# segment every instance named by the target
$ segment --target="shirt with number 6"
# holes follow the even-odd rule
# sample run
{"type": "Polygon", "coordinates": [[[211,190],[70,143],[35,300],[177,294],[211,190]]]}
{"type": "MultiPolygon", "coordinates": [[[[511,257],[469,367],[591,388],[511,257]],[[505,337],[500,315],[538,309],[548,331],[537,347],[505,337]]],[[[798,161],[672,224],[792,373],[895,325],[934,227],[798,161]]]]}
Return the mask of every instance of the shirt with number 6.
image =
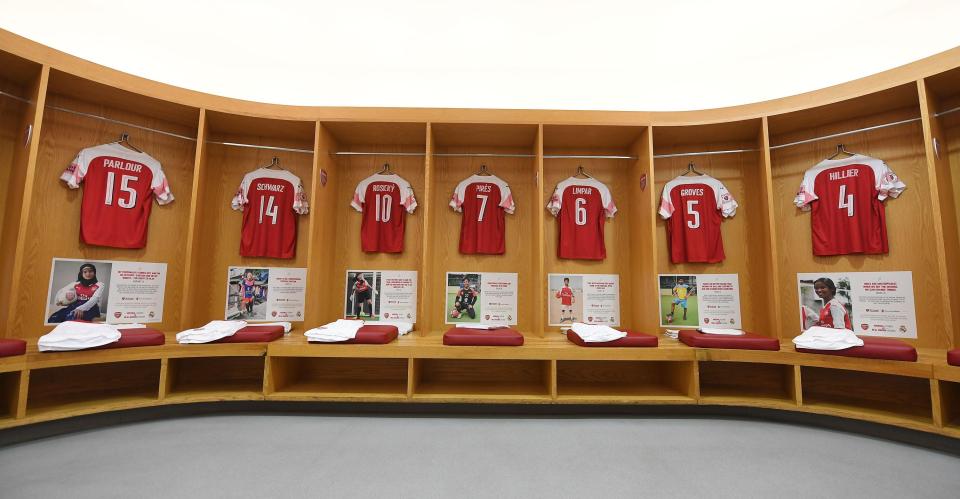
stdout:
{"type": "Polygon", "coordinates": [[[85,244],[122,248],[142,248],[146,246],[148,221],[152,205],[151,198],[155,198],[158,204],[164,205],[175,200],[159,162],[148,154],[134,151],[117,143],[111,143],[83,149],[59,178],[74,190],[85,184],[81,206],[80,237],[85,244]]]}
{"type": "Polygon", "coordinates": [[[351,204],[353,208],[362,213],[361,232],[361,248],[365,252],[399,253],[403,251],[404,241],[405,217],[406,213],[413,213],[417,205],[412,188],[406,180],[395,174],[378,174],[363,179],[357,186],[351,204]]]}
{"type": "Polygon", "coordinates": [[[604,237],[604,225],[607,218],[612,218],[617,210],[608,187],[596,179],[570,177],[558,183],[546,208],[557,218],[559,235],[557,254],[559,258],[572,259],[603,260],[606,256],[604,237]]]}
{"type": "Polygon", "coordinates": [[[505,214],[512,214],[516,208],[509,186],[501,179],[494,175],[474,175],[460,182],[455,189],[449,204],[455,211],[462,212],[459,251],[463,254],[505,254],[505,214]]]}
{"type": "Polygon", "coordinates": [[[814,255],[825,256],[862,253],[867,254],[886,254],[888,250],[884,201],[889,197],[897,198],[906,186],[882,160],[862,155],[855,155],[847,158],[823,161],[807,171],[794,201],[797,207],[804,211],[811,211],[812,243],[814,255]]]}
{"type": "Polygon", "coordinates": [[[297,237],[297,215],[308,214],[309,206],[300,178],[287,170],[260,168],[245,175],[231,203],[233,210],[243,210],[243,217],[240,248],[241,256],[290,259],[295,257],[297,237]]]}
{"type": "Polygon", "coordinates": [[[721,231],[722,218],[729,218],[735,215],[738,204],[724,185],[718,180],[708,175],[685,176],[681,175],[666,183],[662,193],[659,213],[666,221],[667,238],[672,263],[696,262],[701,263],[716,263],[725,260],[721,231]]]}

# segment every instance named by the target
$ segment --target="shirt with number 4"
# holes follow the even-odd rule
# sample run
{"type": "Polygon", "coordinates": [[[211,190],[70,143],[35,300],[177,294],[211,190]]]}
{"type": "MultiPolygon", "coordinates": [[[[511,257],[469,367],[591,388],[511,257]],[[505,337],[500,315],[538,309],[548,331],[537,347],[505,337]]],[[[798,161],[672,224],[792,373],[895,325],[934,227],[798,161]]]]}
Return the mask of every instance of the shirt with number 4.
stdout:
{"type": "Polygon", "coordinates": [[[351,206],[362,213],[361,234],[361,248],[365,252],[399,253],[403,251],[404,241],[405,217],[406,213],[413,213],[417,205],[412,188],[406,180],[395,174],[378,174],[363,179],[356,187],[351,206]]]}
{"type": "Polygon", "coordinates": [[[503,254],[505,250],[505,213],[511,214],[516,210],[509,186],[501,179],[493,175],[473,175],[459,183],[455,189],[449,204],[455,211],[462,212],[459,251],[464,254],[503,254]]]}
{"type": "Polygon", "coordinates": [[[665,185],[662,193],[659,214],[667,221],[666,226],[671,259],[672,263],[698,262],[703,263],[715,263],[723,261],[725,257],[721,233],[722,218],[734,217],[738,205],[726,187],[718,180],[707,175],[678,176],[665,185]]]}
{"type": "Polygon", "coordinates": [[[300,178],[287,170],[260,168],[245,175],[231,203],[233,210],[243,210],[243,217],[240,248],[240,256],[281,258],[286,259],[295,258],[297,235],[297,215],[308,214],[309,206],[300,178]]]}
{"type": "Polygon", "coordinates": [[[884,199],[898,197],[906,186],[882,160],[862,155],[855,155],[847,158],[823,161],[806,172],[794,202],[802,211],[811,211],[812,242],[814,255],[827,256],[862,253],[867,254],[888,254],[884,199]]]}
{"type": "Polygon", "coordinates": [[[551,214],[557,217],[559,234],[557,254],[559,258],[574,259],[603,260],[606,256],[604,237],[604,226],[606,218],[612,218],[617,210],[608,187],[597,179],[569,177],[558,184],[547,206],[551,214]]]}
{"type": "Polygon", "coordinates": [[[83,149],[59,178],[71,189],[76,189],[83,183],[84,189],[81,207],[80,238],[85,244],[122,248],[142,248],[146,246],[148,221],[152,205],[151,198],[155,198],[158,204],[164,205],[175,200],[159,162],[148,154],[134,151],[116,142],[83,149]]]}

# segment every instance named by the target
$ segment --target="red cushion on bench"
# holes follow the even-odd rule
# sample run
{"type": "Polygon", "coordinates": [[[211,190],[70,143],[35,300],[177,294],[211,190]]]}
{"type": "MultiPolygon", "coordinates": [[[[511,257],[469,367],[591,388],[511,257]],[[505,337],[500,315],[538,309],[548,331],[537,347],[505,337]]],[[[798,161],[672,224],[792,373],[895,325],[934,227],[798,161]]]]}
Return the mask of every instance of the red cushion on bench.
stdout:
{"type": "Polygon", "coordinates": [[[627,336],[616,340],[604,342],[586,342],[576,333],[572,330],[568,330],[566,336],[569,341],[577,345],[585,347],[658,347],[658,339],[656,336],[643,333],[638,333],[626,330],[627,336]]]}
{"type": "Polygon", "coordinates": [[[917,352],[915,348],[908,344],[899,340],[890,338],[860,337],[864,342],[863,346],[849,348],[842,350],[819,350],[794,347],[798,352],[851,357],[885,360],[912,361],[917,361],[917,352]]]}
{"type": "Polygon", "coordinates": [[[238,331],[233,335],[211,342],[212,343],[249,343],[270,342],[276,340],[284,335],[284,327],[279,325],[273,326],[265,326],[251,325],[243,328],[238,331]]]}
{"type": "Polygon", "coordinates": [[[506,328],[487,330],[454,327],[444,333],[443,340],[443,345],[456,346],[518,346],[523,345],[524,341],[523,335],[517,331],[512,329],[506,328]]]}
{"type": "Polygon", "coordinates": [[[947,352],[947,360],[948,364],[955,366],[960,366],[960,348],[947,352]]]}
{"type": "Polygon", "coordinates": [[[778,351],[780,348],[780,342],[776,339],[749,333],[740,336],[705,334],[695,330],[681,330],[679,334],[680,341],[689,346],[699,348],[737,349],[778,351]]]}
{"type": "Polygon", "coordinates": [[[19,339],[0,339],[0,357],[16,356],[25,354],[26,350],[26,341],[19,339]]]}
{"type": "Polygon", "coordinates": [[[165,335],[160,331],[149,328],[135,328],[133,329],[118,329],[122,337],[116,342],[92,348],[93,349],[106,349],[165,345],[165,335]]]}
{"type": "Polygon", "coordinates": [[[310,342],[317,344],[386,344],[392,342],[398,337],[399,331],[397,327],[392,325],[364,325],[358,330],[355,338],[338,342],[328,342],[316,341],[310,342]]]}

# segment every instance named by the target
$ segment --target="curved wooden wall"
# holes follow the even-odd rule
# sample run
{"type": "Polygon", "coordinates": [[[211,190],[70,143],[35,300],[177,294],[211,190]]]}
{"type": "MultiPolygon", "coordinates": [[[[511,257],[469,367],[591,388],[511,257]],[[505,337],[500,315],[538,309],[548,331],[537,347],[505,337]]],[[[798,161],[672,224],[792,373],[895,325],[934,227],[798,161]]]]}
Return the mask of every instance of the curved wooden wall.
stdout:
{"type": "Polygon", "coordinates": [[[945,364],[945,351],[960,345],[960,240],[958,232],[960,178],[950,172],[960,161],[960,94],[960,48],[860,80],[801,95],[730,108],[685,112],[632,112],[304,107],[261,104],[188,91],[114,71],[0,31],[0,130],[0,257],[9,285],[0,286],[0,335],[31,340],[29,355],[0,360],[0,428],[95,412],[182,402],[235,399],[438,401],[553,403],[686,403],[757,406],[851,417],[960,437],[960,369],[945,364]],[[305,180],[313,211],[300,219],[297,259],[282,265],[307,267],[309,283],[306,316],[291,337],[266,345],[168,345],[127,350],[38,354],[34,340],[50,329],[41,326],[51,257],[162,261],[169,264],[163,329],[171,333],[221,317],[225,266],[267,264],[270,260],[238,257],[239,218],[228,202],[243,173],[275,156],[305,180]],[[783,352],[701,351],[664,339],[658,349],[581,349],[567,343],[547,322],[543,295],[547,272],[620,273],[624,325],[642,331],[658,331],[656,272],[740,274],[744,328],[782,340],[783,352]],[[789,340],[797,334],[795,273],[799,272],[913,270],[921,360],[916,363],[851,359],[794,353],[789,340]],[[809,220],[790,203],[804,171],[832,153],[840,141],[851,150],[885,159],[910,187],[889,209],[890,255],[817,258],[811,255],[809,220]],[[59,187],[56,177],[80,148],[114,140],[122,132],[162,162],[178,200],[152,212],[148,248],[136,251],[89,247],[77,242],[80,194],[59,187]],[[339,285],[347,268],[418,269],[420,306],[417,332],[388,346],[306,345],[300,332],[340,316],[339,285]],[[671,265],[666,254],[665,228],[655,214],[661,185],[684,170],[689,158],[671,154],[744,149],[744,153],[695,156],[699,168],[724,181],[743,208],[723,226],[728,259],[719,265],[671,265]],[[518,271],[524,307],[518,328],[528,337],[523,348],[456,349],[441,346],[444,271],[461,269],[518,271]],[[555,184],[580,164],[612,187],[622,211],[607,227],[609,257],[601,262],[558,261],[554,254],[555,224],[543,207],[555,184]],[[519,209],[508,221],[507,254],[499,259],[460,255],[455,249],[459,217],[445,206],[452,187],[484,162],[512,185],[519,209]],[[412,183],[422,206],[409,220],[403,255],[366,255],[359,251],[359,219],[347,206],[354,185],[385,161],[412,183]],[[789,143],[902,121],[899,125],[785,147],[789,143]],[[448,153],[511,153],[519,157],[489,159],[448,153]],[[628,159],[570,159],[568,155],[618,155],[628,159]],[[380,156],[338,156],[337,152],[379,152],[380,156]],[[243,143],[291,150],[238,147],[223,143],[243,143]]]}

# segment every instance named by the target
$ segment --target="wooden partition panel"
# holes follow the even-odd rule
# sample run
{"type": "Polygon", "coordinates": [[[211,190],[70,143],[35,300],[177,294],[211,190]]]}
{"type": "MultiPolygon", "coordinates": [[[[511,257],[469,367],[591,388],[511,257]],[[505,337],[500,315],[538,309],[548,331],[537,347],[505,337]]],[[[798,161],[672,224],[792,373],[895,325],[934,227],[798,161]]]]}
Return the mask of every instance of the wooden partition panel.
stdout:
{"type": "Polygon", "coordinates": [[[960,346],[960,307],[952,297],[960,288],[960,221],[960,175],[954,172],[960,165],[960,101],[960,67],[931,76],[920,82],[921,104],[925,119],[928,163],[931,169],[931,188],[936,190],[937,195],[933,201],[939,204],[939,228],[942,232],[943,242],[943,266],[946,271],[950,289],[946,302],[951,307],[954,336],[952,346],[960,346]]]}
{"type": "MultiPolygon", "coordinates": [[[[190,315],[183,327],[198,327],[211,320],[223,319],[225,314],[228,271],[229,266],[307,268],[310,214],[297,216],[297,230],[298,234],[295,258],[287,259],[260,257],[242,257],[239,252],[243,213],[232,209],[231,202],[245,174],[271,163],[274,157],[279,159],[280,167],[298,176],[306,188],[312,183],[315,122],[274,120],[226,115],[222,113],[206,111],[206,142],[200,167],[203,177],[198,194],[197,230],[194,269],[196,277],[193,297],[187,305],[190,315]],[[223,142],[267,147],[249,147],[223,144],[223,142]],[[270,149],[271,147],[300,150],[305,152],[270,149]]],[[[312,193],[306,192],[309,200],[312,193]]]]}
{"type": "MultiPolygon", "coordinates": [[[[8,95],[0,95],[0,261],[12,271],[17,252],[21,224],[27,219],[23,215],[24,192],[26,188],[31,151],[36,151],[37,138],[33,132],[41,124],[40,115],[37,111],[37,101],[46,95],[47,71],[37,64],[4,52],[0,52],[0,91],[8,95]]],[[[11,334],[8,322],[14,285],[0,288],[0,323],[4,325],[0,331],[0,337],[11,334]]]]}
{"type": "Polygon", "coordinates": [[[195,137],[199,110],[135,95],[91,82],[83,81],[65,73],[52,70],[49,84],[32,189],[27,230],[30,236],[25,242],[22,272],[17,277],[20,286],[15,315],[18,319],[11,335],[30,338],[43,334],[45,317],[57,308],[46,302],[52,258],[63,258],[160,262],[168,264],[162,329],[175,329],[180,323],[180,293],[186,258],[185,243],[190,209],[195,143],[188,137],[195,137]],[[87,245],[80,241],[79,230],[83,189],[70,190],[58,178],[81,149],[115,141],[124,133],[128,133],[132,144],[154,157],[161,163],[175,198],[170,205],[152,207],[146,247],[141,249],[121,249],[87,245]],[[75,114],[55,108],[67,109],[182,135],[185,139],[75,114]]]}
{"type": "Polygon", "coordinates": [[[789,339],[800,332],[796,276],[797,272],[831,272],[912,271],[917,314],[918,346],[943,348],[950,344],[953,332],[945,329],[948,318],[940,298],[928,299],[923,297],[939,297],[944,292],[938,271],[938,242],[933,224],[930,187],[916,83],[912,83],[881,92],[829,105],[770,117],[775,218],[777,226],[780,273],[773,285],[780,287],[781,303],[779,318],[784,337],[789,339]],[[899,198],[886,200],[886,219],[890,252],[886,255],[853,255],[817,257],[812,253],[810,213],[801,211],[794,206],[793,201],[805,171],[834,154],[839,143],[845,144],[847,150],[884,160],[908,187],[899,198]],[[903,120],[916,120],[905,124],[790,147],[776,148],[781,144],[894,122],[903,120]]]}
{"type": "Polygon", "coordinates": [[[536,160],[534,149],[539,127],[535,125],[512,125],[454,124],[433,123],[434,155],[432,159],[434,180],[431,200],[435,208],[433,215],[432,240],[427,242],[432,248],[430,265],[431,285],[430,295],[424,295],[429,307],[432,332],[439,334],[452,326],[444,324],[450,311],[445,308],[447,295],[456,291],[449,288],[446,278],[446,272],[501,272],[518,274],[518,304],[517,329],[525,334],[539,336],[540,332],[536,330],[536,313],[531,306],[535,295],[543,292],[535,267],[535,256],[540,248],[539,242],[530,236],[534,233],[534,221],[539,212],[536,203],[536,160]],[[510,186],[515,205],[515,213],[505,215],[505,251],[504,255],[462,254],[458,248],[463,214],[453,210],[449,205],[456,186],[465,179],[478,172],[483,165],[510,186]],[[522,157],[446,156],[445,154],[516,154],[522,157]]]}
{"type": "Polygon", "coordinates": [[[771,293],[769,286],[768,256],[772,245],[767,228],[762,144],[759,137],[762,132],[762,123],[760,119],[722,124],[680,127],[653,127],[654,156],[700,152],[741,150],[746,152],[655,158],[654,163],[656,196],[658,207],[665,183],[688,172],[688,165],[692,163],[697,171],[715,178],[724,184],[739,206],[734,217],[722,219],[721,230],[725,259],[716,263],[673,263],[670,254],[666,220],[657,214],[656,244],[657,256],[657,272],[665,274],[738,274],[740,290],[742,326],[745,330],[767,336],[777,337],[777,330],[773,321],[771,293]]]}

